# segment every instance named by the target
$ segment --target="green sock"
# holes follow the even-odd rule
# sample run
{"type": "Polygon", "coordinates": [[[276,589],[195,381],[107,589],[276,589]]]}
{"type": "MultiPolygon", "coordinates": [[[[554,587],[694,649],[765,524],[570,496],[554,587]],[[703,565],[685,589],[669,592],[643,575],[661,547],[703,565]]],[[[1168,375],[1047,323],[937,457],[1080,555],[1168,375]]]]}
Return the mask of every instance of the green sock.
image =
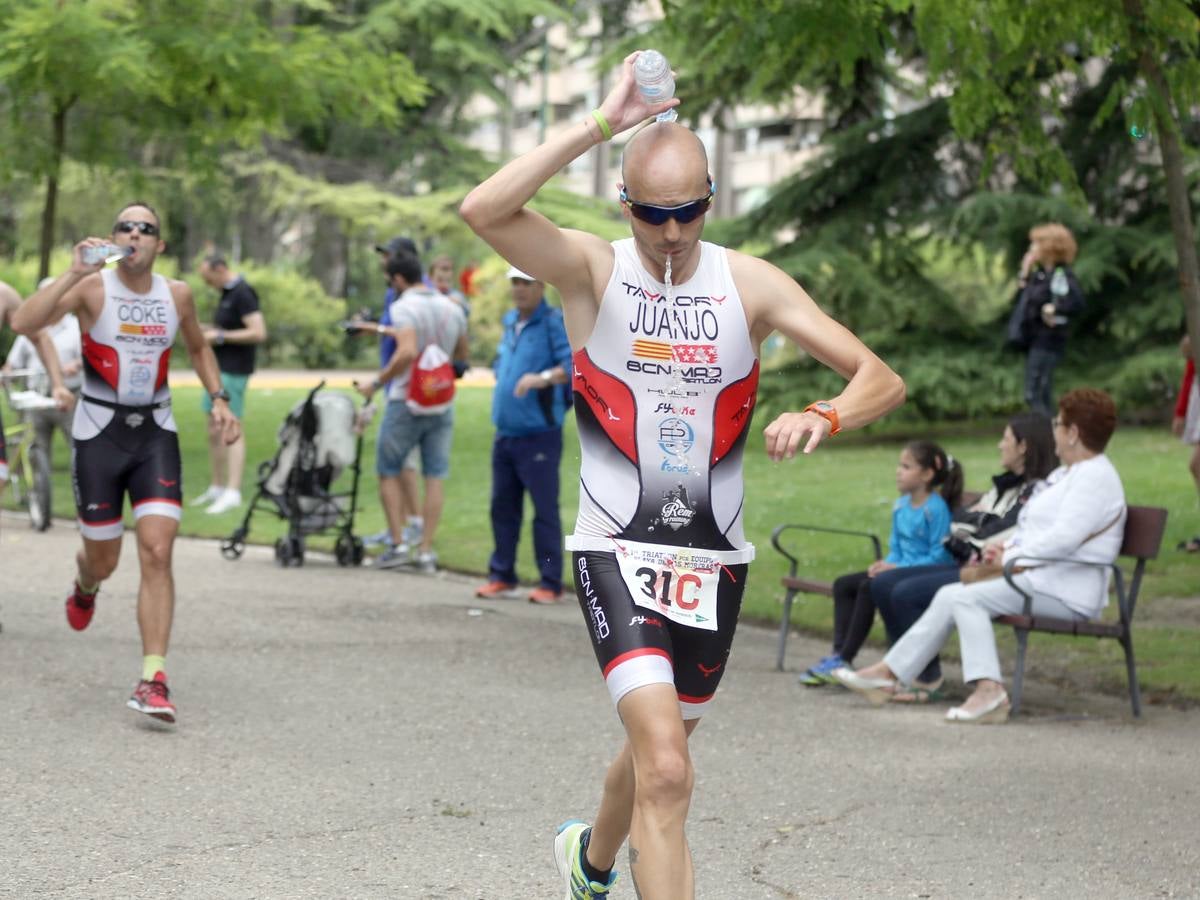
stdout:
{"type": "Polygon", "coordinates": [[[158,672],[163,672],[165,675],[165,657],[160,655],[145,655],[143,658],[142,680],[152,681],[158,672]]]}

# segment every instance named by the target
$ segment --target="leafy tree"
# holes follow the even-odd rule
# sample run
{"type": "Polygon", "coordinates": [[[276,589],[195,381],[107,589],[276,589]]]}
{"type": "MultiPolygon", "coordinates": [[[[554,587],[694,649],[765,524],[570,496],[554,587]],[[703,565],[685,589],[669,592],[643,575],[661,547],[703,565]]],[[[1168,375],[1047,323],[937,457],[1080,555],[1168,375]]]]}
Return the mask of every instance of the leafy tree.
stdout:
{"type": "MultiPolygon", "coordinates": [[[[1009,410],[1021,396],[1015,368],[1002,357],[1003,316],[1028,227],[1036,221],[1063,220],[1082,238],[1078,273],[1091,300],[1071,352],[1094,374],[1112,379],[1095,361],[1153,352],[1178,325],[1178,299],[1168,297],[1175,268],[1165,208],[1188,194],[1168,187],[1162,171],[1148,161],[1148,141],[1131,140],[1117,108],[1152,108],[1132,94],[1141,84],[1137,59],[1099,59],[1100,37],[1070,44],[1068,36],[1084,15],[1050,27],[1059,7],[931,2],[850,4],[838,15],[815,3],[810,15],[772,16],[773,4],[671,3],[656,42],[672,47],[685,107],[717,109],[724,103],[784,100],[800,87],[828,99],[823,154],[731,230],[731,239],[771,244],[788,235],[770,254],[903,370],[910,383],[911,408],[926,414],[972,416],[1009,410]]],[[[1153,409],[1171,389],[1163,379],[1121,379],[1140,404],[1153,409]]],[[[817,369],[797,360],[808,378],[821,377],[817,369]]],[[[794,364],[774,379],[784,386],[794,364]]]]}
{"type": "MultiPolygon", "coordinates": [[[[20,149],[7,159],[8,174],[24,172],[46,181],[46,196],[42,219],[41,268],[45,273],[52,241],[62,161],[69,158],[128,176],[166,162],[201,167],[216,164],[215,150],[229,143],[248,145],[287,129],[325,120],[331,111],[366,124],[385,125],[396,122],[398,104],[419,102],[425,88],[405,56],[382,51],[365,35],[352,32],[334,33],[266,18],[259,6],[232,0],[204,0],[188,3],[38,0],[0,0],[0,18],[6,26],[0,37],[0,109],[7,124],[4,145],[20,149]]],[[[307,9],[311,2],[290,5],[307,9]]]]}
{"type": "Polygon", "coordinates": [[[951,115],[957,132],[968,139],[987,134],[989,157],[1007,156],[1018,173],[1046,184],[1060,184],[1070,191],[1079,189],[1056,129],[1043,124],[1059,120],[1060,94],[1088,77],[1088,66],[1105,65],[1121,71],[1091,122],[1100,128],[1119,108],[1124,112],[1127,128],[1138,139],[1152,129],[1160,151],[1181,289],[1193,342],[1200,341],[1200,275],[1184,150],[1184,113],[1190,113],[1200,98],[1200,20],[1193,5],[1181,0],[1122,0],[1122,4],[1065,0],[1052,4],[1030,4],[1016,0],[917,0],[916,29],[929,60],[931,77],[952,84],[951,115]]]}

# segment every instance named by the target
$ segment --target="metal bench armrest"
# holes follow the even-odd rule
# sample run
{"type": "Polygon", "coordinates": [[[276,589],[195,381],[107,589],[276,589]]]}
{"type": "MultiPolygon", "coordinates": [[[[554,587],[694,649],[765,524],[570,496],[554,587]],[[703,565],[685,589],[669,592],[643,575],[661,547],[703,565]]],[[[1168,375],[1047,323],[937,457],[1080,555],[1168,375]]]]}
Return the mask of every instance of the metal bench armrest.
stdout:
{"type": "Polygon", "coordinates": [[[1099,569],[1111,569],[1114,574],[1116,588],[1122,619],[1127,624],[1132,615],[1132,609],[1127,608],[1127,603],[1122,569],[1114,562],[1107,564],[1074,560],[1067,558],[1056,558],[1025,556],[1017,556],[1005,562],[1003,569],[1003,576],[1007,583],[1024,598],[1023,615],[1027,617],[1032,616],[1032,595],[1017,585],[1014,579],[1017,567],[1029,562],[1044,563],[1067,563],[1099,569]]]}
{"type": "Polygon", "coordinates": [[[822,526],[794,523],[787,523],[777,526],[773,531],[771,537],[771,543],[779,553],[790,561],[790,577],[795,578],[799,562],[797,558],[783,546],[780,539],[781,535],[785,530],[792,529],[866,538],[870,541],[875,561],[882,558],[881,544],[878,536],[873,533],[822,526]]]}

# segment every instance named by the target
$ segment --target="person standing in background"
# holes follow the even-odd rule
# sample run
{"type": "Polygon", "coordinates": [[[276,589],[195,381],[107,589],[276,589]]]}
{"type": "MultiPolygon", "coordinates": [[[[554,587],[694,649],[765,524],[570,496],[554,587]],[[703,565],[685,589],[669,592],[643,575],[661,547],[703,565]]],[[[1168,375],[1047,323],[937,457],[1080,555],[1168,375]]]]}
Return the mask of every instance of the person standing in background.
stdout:
{"type": "MultiPolygon", "coordinates": [[[[392,318],[391,313],[392,305],[398,296],[388,272],[389,262],[400,253],[419,259],[416,244],[410,237],[396,236],[384,244],[375,246],[387,285],[378,322],[380,339],[379,352],[380,369],[385,369],[395,353],[396,341],[391,331],[392,318]]],[[[398,498],[401,520],[404,524],[399,551],[402,558],[422,541],[424,524],[421,507],[417,468],[417,451],[415,447],[405,459],[398,483],[400,493],[398,498]]],[[[383,531],[364,537],[364,544],[368,546],[382,546],[385,555],[398,546],[394,544],[390,528],[385,524],[383,531]]],[[[384,484],[379,482],[380,507],[386,511],[394,500],[385,496],[384,484]]]]}
{"type": "MultiPolygon", "coordinates": [[[[81,333],[77,317],[69,313],[45,329],[53,344],[61,372],[64,387],[77,399],[82,385],[82,364],[81,333]]],[[[37,347],[22,334],[14,342],[3,367],[4,371],[33,370],[29,386],[47,395],[51,394],[51,381],[41,361],[37,347]]],[[[71,431],[73,404],[65,408],[34,410],[31,414],[36,443],[50,457],[54,431],[60,431],[68,448],[72,446],[71,431]]],[[[38,283],[39,291],[54,281],[49,276],[38,283]]]]}
{"type": "MultiPolygon", "coordinates": [[[[1200,495],[1200,381],[1196,377],[1195,357],[1189,337],[1185,335],[1180,342],[1180,351],[1186,361],[1184,376],[1177,399],[1172,426],[1172,432],[1193,449],[1187,467],[1200,495]]],[[[1191,553],[1200,552],[1200,534],[1178,544],[1176,548],[1191,553]]]]}
{"type": "Polygon", "coordinates": [[[429,280],[437,291],[455,301],[463,310],[465,315],[469,318],[471,309],[470,304],[464,294],[453,286],[455,280],[454,276],[455,270],[454,263],[451,257],[447,255],[439,255],[430,264],[428,274],[429,280]]]}
{"type": "Polygon", "coordinates": [[[441,410],[414,409],[415,400],[410,393],[410,381],[425,349],[436,343],[449,359],[466,359],[466,320],[459,306],[422,283],[420,264],[415,256],[400,251],[389,260],[387,271],[398,298],[392,303],[390,331],[397,345],[393,355],[373,381],[356,387],[368,402],[384,384],[388,403],[378,436],[377,469],[384,506],[394,546],[376,559],[375,568],[385,569],[412,564],[424,573],[433,574],[438,564],[432,544],[444,502],[444,480],[448,476],[453,432],[453,402],[441,410]],[[424,481],[423,529],[421,541],[415,549],[403,543],[399,479],[407,456],[419,447],[424,481]]]}
{"type": "Polygon", "coordinates": [[[1023,306],[1022,333],[1028,348],[1025,377],[1025,401],[1032,411],[1051,419],[1056,409],[1053,397],[1053,375],[1065,352],[1070,319],[1084,309],[1085,298],[1071,269],[1077,255],[1077,244],[1071,232],[1058,222],[1035,226],[1029,234],[1031,244],[1023,259],[1018,281],[1022,290],[1020,302],[1023,306]]]}
{"type": "Polygon", "coordinates": [[[533,542],[540,583],[528,596],[530,602],[548,604],[562,599],[562,532],[559,505],[559,470],[563,446],[562,426],[567,405],[564,391],[571,365],[571,352],[561,311],[546,304],[543,283],[513,266],[508,271],[514,308],[504,315],[502,336],[495,365],[496,385],[493,394],[492,419],[496,429],[492,452],[492,488],[490,510],[495,549],[489,561],[489,582],[476,590],[476,597],[491,598],[514,595],[517,582],[516,557],[523,519],[524,495],[527,491],[534,506],[533,542]]]}
{"type": "MultiPolygon", "coordinates": [[[[231,271],[224,256],[212,253],[201,262],[199,273],[204,281],[220,294],[212,325],[203,327],[204,338],[212,346],[220,371],[222,389],[228,394],[229,408],[240,423],[244,425],[246,389],[250,375],[255,371],[256,347],[267,339],[267,330],[257,294],[239,273],[231,271]]],[[[244,426],[239,432],[237,439],[231,443],[226,443],[224,423],[214,417],[212,398],[205,392],[202,403],[208,416],[208,441],[211,475],[209,488],[190,502],[193,507],[208,504],[205,512],[213,516],[236,508],[242,504],[241,487],[246,451],[244,426]]]]}

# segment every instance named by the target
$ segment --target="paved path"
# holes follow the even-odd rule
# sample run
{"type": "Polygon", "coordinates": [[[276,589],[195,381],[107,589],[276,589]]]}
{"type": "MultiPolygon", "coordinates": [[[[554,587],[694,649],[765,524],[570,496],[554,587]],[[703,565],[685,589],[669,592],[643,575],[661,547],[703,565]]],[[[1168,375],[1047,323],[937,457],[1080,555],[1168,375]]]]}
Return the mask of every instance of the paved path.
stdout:
{"type": "MultiPolygon", "coordinates": [[[[253,548],[236,564],[221,560],[213,541],[180,541],[175,561],[180,598],[170,672],[181,714],[178,728],[163,727],[123,708],[140,661],[134,621],[134,548],[100,597],[96,619],[86,634],[69,632],[61,608],[77,536],[68,525],[35,536],[8,514],[0,543],[0,896],[18,898],[559,898],[548,846],[556,823],[594,808],[602,769],[620,737],[576,607],[536,608],[514,600],[479,605],[462,579],[341,569],[317,559],[301,570],[277,570],[266,551],[253,548]]],[[[800,689],[791,675],[774,674],[772,634],[745,627],[716,707],[695,736],[697,787],[690,828],[700,898],[881,897],[1179,897],[1200,895],[1200,714],[1153,708],[1135,725],[1119,698],[1057,696],[1035,683],[1031,716],[992,729],[944,725],[936,709],[873,709],[844,691],[800,689]]],[[[797,638],[789,653],[796,662],[820,655],[817,642],[797,638]]],[[[613,900],[634,897],[626,873],[613,900]]]]}

